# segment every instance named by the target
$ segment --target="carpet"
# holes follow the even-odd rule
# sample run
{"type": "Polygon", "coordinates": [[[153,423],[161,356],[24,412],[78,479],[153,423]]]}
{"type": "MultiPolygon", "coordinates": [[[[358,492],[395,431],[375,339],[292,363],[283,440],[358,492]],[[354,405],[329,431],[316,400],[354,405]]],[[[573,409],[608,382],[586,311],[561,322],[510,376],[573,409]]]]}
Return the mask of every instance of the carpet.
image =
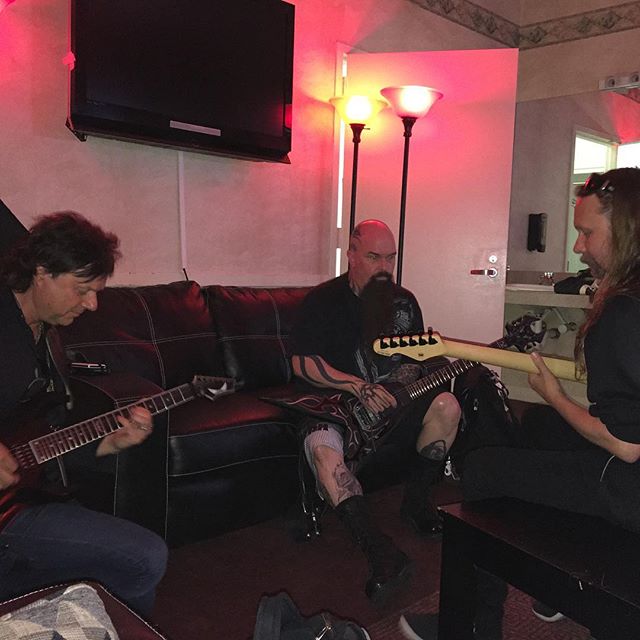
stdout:
{"type": "MultiPolygon", "coordinates": [[[[590,635],[587,629],[567,619],[552,623],[546,623],[535,617],[531,611],[532,598],[514,588],[510,588],[505,611],[503,640],[588,640],[590,635]]],[[[397,613],[389,616],[366,628],[373,640],[402,640],[403,637],[398,628],[399,616],[404,613],[433,613],[438,611],[439,593],[435,592],[397,613]]]]}

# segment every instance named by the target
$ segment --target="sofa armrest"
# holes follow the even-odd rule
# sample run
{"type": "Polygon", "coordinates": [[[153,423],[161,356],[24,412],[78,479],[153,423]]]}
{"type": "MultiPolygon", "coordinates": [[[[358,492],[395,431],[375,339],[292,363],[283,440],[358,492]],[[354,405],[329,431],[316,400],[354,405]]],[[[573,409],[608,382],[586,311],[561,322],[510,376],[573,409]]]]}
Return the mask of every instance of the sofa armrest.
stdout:
{"type": "MultiPolygon", "coordinates": [[[[115,515],[135,522],[164,536],[166,527],[167,493],[168,417],[165,413],[154,416],[154,429],[150,437],[139,446],[130,448],[116,455],[95,458],[96,445],[83,448],[89,450],[78,455],[69,454],[70,475],[74,481],[85,485],[93,479],[99,479],[103,487],[102,496],[91,496],[92,486],[78,488],[78,497],[90,506],[109,511],[115,515]]],[[[70,417],[73,424],[127,405],[164,391],[152,382],[132,373],[115,373],[102,376],[74,376],[69,380],[74,402],[70,417]]]]}

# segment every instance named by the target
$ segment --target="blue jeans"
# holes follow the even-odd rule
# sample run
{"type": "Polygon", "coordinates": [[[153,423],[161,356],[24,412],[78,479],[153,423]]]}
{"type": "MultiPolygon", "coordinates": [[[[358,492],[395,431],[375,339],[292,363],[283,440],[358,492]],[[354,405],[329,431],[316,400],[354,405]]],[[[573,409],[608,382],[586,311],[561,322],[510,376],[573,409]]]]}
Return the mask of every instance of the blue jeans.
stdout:
{"type": "Polygon", "coordinates": [[[24,508],[0,531],[0,599],[4,600],[48,585],[83,580],[92,580],[100,583],[111,593],[143,616],[149,616],[153,608],[156,587],[165,572],[168,548],[159,536],[131,522],[91,510],[74,503],[48,503],[24,508]]]}

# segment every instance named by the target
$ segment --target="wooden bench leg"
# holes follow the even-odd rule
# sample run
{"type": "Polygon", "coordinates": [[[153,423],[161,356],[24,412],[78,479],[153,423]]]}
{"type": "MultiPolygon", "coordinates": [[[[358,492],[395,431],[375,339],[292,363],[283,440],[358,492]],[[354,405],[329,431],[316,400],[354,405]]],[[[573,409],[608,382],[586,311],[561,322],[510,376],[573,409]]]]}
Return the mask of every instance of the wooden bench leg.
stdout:
{"type": "Polygon", "coordinates": [[[445,513],[443,535],[438,640],[473,640],[473,627],[476,604],[476,594],[477,576],[473,556],[473,540],[456,519],[449,517],[445,513]]]}

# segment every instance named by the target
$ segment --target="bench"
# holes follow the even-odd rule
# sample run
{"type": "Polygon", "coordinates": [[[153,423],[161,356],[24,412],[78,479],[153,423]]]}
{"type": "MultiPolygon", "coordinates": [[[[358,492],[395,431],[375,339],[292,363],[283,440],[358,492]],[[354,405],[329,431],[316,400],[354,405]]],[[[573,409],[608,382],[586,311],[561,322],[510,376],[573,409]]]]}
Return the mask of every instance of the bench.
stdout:
{"type": "Polygon", "coordinates": [[[640,536],[612,525],[601,519],[504,498],[493,500],[446,505],[440,508],[444,523],[442,553],[439,630],[438,640],[471,640],[475,607],[476,565],[589,628],[596,640],[630,640],[640,637],[640,536]]]}

